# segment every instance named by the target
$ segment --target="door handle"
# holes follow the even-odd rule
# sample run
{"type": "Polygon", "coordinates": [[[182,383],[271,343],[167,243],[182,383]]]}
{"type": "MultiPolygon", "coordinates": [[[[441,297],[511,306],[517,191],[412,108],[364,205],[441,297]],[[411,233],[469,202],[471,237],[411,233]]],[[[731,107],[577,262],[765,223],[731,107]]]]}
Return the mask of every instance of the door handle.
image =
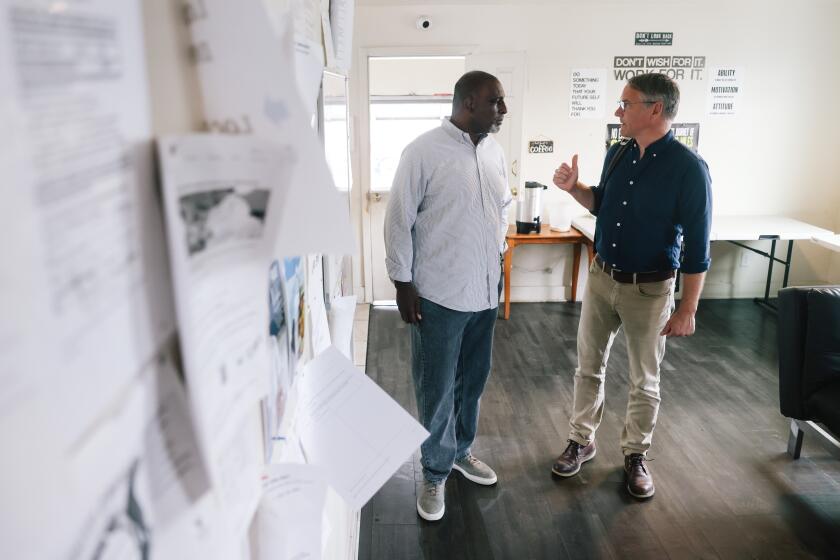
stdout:
{"type": "Polygon", "coordinates": [[[371,201],[376,202],[380,202],[382,198],[382,194],[379,192],[369,192],[367,195],[368,200],[371,201]]]}

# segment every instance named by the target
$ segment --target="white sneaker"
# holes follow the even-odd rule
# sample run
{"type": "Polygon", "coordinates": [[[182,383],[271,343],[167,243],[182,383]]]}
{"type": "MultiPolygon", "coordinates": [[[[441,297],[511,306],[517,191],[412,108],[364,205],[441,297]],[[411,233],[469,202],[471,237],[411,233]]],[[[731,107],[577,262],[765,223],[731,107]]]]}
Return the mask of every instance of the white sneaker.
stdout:
{"type": "Polygon", "coordinates": [[[417,511],[420,517],[428,521],[435,521],[439,520],[443,517],[445,509],[445,480],[437,483],[428,481],[424,481],[421,491],[417,501],[417,511]]]}
{"type": "Polygon", "coordinates": [[[458,471],[466,478],[471,481],[481,485],[494,485],[497,481],[497,475],[489,466],[472,455],[468,454],[460,460],[456,460],[453,465],[453,469],[458,471]]]}

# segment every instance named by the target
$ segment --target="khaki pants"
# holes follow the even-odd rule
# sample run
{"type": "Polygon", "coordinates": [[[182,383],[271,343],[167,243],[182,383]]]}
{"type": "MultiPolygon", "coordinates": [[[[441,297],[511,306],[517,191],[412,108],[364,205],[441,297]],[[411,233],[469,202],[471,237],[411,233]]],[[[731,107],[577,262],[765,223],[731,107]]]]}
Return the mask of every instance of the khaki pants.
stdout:
{"type": "Polygon", "coordinates": [[[645,454],[650,446],[660,404],[659,368],[665,352],[666,337],[659,335],[674,309],[674,280],[636,284],[624,284],[616,282],[593,261],[583,300],[577,340],[578,364],[574,380],[574,408],[570,423],[570,439],[587,446],[592,440],[603,416],[605,372],[611,346],[620,328],[624,327],[628,353],[630,389],[624,427],[620,442],[624,454],[639,453],[645,454]]]}

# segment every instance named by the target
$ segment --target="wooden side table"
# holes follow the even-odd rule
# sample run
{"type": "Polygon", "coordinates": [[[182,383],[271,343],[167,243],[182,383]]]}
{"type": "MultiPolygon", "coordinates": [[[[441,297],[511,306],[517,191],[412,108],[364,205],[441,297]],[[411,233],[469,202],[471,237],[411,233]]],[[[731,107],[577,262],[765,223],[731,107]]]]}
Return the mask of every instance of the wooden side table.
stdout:
{"type": "Polygon", "coordinates": [[[510,225],[506,237],[508,248],[504,256],[504,319],[509,319],[510,311],[510,281],[513,251],[516,246],[531,244],[574,244],[571,296],[572,301],[576,301],[577,285],[581,254],[581,245],[587,245],[589,261],[591,264],[594,254],[591,241],[577,229],[573,227],[567,232],[552,231],[547,224],[544,224],[540,233],[517,234],[515,225],[510,225]]]}

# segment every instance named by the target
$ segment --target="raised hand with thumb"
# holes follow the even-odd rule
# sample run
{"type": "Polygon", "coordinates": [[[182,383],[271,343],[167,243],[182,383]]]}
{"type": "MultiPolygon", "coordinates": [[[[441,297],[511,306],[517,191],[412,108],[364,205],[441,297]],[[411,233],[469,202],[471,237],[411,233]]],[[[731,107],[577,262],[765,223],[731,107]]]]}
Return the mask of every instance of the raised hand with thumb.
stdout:
{"type": "Polygon", "coordinates": [[[559,167],[555,171],[553,178],[553,183],[561,189],[567,192],[571,192],[574,188],[578,180],[578,154],[573,154],[571,167],[565,162],[559,167]]]}

